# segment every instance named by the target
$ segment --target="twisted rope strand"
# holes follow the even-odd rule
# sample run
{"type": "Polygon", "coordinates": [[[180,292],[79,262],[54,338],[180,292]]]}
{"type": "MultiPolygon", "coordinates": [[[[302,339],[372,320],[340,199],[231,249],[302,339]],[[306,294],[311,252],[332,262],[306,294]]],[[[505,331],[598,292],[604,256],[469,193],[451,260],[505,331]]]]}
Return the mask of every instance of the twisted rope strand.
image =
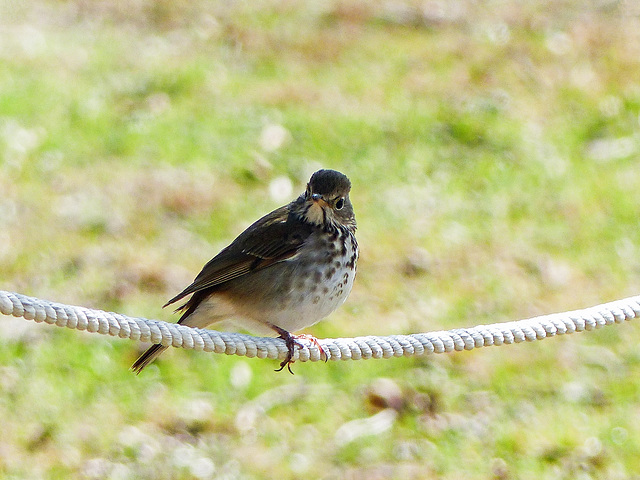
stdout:
{"type": "MultiPolygon", "coordinates": [[[[640,314],[640,295],[584,309],[535,317],[523,320],[442,331],[403,335],[324,339],[318,340],[331,360],[383,358],[441,353],[538,340],[553,336],[591,330],[637,318],[640,314]]],[[[169,346],[233,355],[284,360],[287,354],[287,346],[281,338],[258,337],[242,334],[195,328],[171,323],[81,307],[61,304],[6,291],[0,291],[0,313],[59,326],[169,346]]],[[[303,362],[321,360],[319,348],[309,342],[297,349],[292,359],[303,362]]]]}

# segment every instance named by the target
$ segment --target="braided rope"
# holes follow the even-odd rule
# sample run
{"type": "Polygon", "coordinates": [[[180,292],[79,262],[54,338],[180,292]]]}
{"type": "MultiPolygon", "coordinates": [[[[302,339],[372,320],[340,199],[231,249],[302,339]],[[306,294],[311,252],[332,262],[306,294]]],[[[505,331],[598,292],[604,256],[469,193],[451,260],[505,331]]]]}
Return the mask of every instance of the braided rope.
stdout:
{"type": "MultiPolygon", "coordinates": [[[[538,340],[553,336],[591,330],[637,318],[640,314],[640,295],[579,310],[540,316],[523,320],[442,331],[408,335],[370,336],[347,338],[322,339],[318,340],[331,360],[383,358],[441,353],[538,340]]],[[[56,303],[5,291],[0,291],[0,313],[69,328],[176,347],[242,356],[284,360],[288,351],[284,341],[280,338],[258,337],[242,334],[195,328],[156,320],[129,317],[121,314],[56,303]]],[[[292,359],[303,362],[320,360],[320,350],[310,342],[297,349],[292,359]]]]}

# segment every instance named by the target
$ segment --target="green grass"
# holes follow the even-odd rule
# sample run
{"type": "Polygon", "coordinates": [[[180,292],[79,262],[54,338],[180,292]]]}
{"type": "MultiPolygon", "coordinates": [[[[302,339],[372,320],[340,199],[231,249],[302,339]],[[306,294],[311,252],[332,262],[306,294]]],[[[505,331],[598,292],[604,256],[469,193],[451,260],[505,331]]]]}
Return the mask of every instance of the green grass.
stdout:
{"type": "MultiPolygon", "coordinates": [[[[283,177],[292,183],[294,198],[317,167],[337,168],[351,177],[361,251],[357,282],[346,305],[309,331],[320,337],[421,332],[511,320],[598,304],[640,292],[640,215],[638,14],[630,3],[538,2],[441,3],[265,2],[4,2],[0,15],[0,288],[49,299],[164,320],[176,318],[159,307],[192,279],[202,265],[255,219],[286,201],[270,194],[271,183],[283,177]],[[268,146],[261,137],[272,124],[286,129],[281,145],[268,146]]],[[[130,342],[4,318],[0,320],[0,478],[243,478],[352,478],[515,479],[632,478],[640,469],[638,326],[633,323],[547,341],[422,358],[295,365],[296,376],[274,373],[275,362],[174,350],[136,377],[127,370],[143,347],[130,342]],[[336,435],[347,422],[374,418],[386,406],[397,414],[378,435],[364,435],[344,444],[336,435]]]]}

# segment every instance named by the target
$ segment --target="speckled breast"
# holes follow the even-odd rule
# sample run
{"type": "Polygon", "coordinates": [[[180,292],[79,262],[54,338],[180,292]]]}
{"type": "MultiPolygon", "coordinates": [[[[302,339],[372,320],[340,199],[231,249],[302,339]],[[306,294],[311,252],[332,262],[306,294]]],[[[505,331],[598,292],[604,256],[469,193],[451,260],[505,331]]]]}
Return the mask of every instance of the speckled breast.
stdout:
{"type": "Polygon", "coordinates": [[[249,275],[228,283],[229,288],[219,293],[232,302],[235,313],[233,320],[240,325],[255,333],[272,334],[273,330],[269,324],[294,332],[314,324],[329,315],[346,300],[352,288],[355,276],[358,253],[358,247],[354,234],[345,228],[329,232],[321,230],[314,232],[295,256],[249,275]]]}
{"type": "Polygon", "coordinates": [[[294,331],[316,323],[330,314],[345,301],[351,291],[355,277],[358,254],[358,247],[354,235],[346,229],[338,230],[333,234],[320,237],[309,243],[301,252],[297,260],[300,271],[297,276],[297,281],[290,289],[290,301],[288,307],[291,315],[285,315],[280,319],[285,325],[277,324],[283,328],[294,331]]]}

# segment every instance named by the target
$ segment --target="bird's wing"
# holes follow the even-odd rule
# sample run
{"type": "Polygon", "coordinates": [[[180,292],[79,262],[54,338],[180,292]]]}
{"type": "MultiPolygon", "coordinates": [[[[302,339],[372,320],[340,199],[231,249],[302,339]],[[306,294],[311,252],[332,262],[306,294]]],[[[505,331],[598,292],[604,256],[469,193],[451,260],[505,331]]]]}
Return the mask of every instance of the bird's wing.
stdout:
{"type": "Polygon", "coordinates": [[[289,207],[285,206],[272,212],[259,220],[241,234],[227,247],[205,265],[192,284],[176,296],[167,302],[166,306],[176,302],[189,294],[211,288],[231,280],[289,258],[296,254],[298,250],[311,233],[312,227],[293,218],[289,213],[289,207]],[[296,224],[294,229],[292,223],[296,224]]]}

